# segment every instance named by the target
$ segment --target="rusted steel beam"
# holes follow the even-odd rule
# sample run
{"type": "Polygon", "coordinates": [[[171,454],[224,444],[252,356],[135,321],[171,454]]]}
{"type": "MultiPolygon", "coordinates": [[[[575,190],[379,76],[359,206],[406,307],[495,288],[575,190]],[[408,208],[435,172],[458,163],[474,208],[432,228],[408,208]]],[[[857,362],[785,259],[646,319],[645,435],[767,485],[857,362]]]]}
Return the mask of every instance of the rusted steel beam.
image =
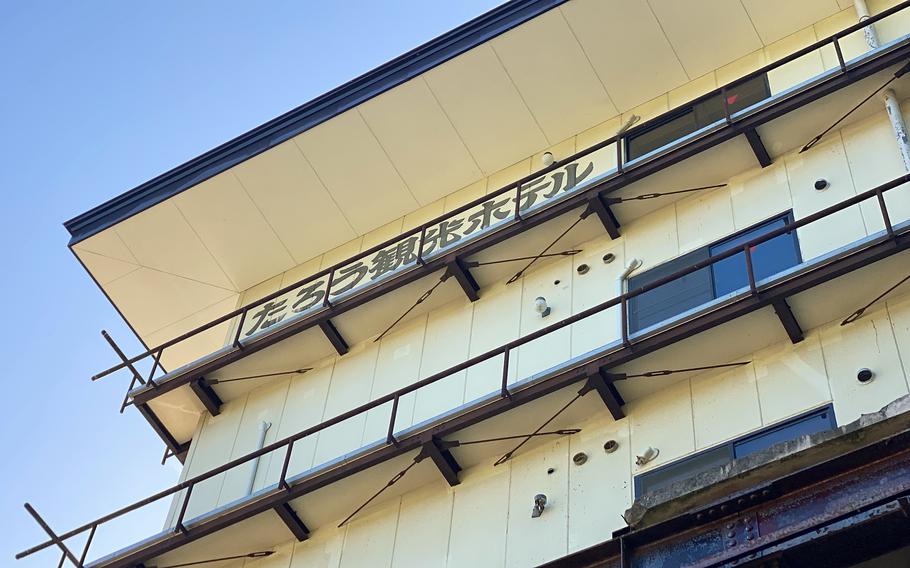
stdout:
{"type": "Polygon", "coordinates": [[[609,199],[605,199],[600,193],[595,193],[588,204],[588,211],[597,215],[605,230],[612,239],[616,239],[620,237],[620,224],[618,220],[609,205],[609,199]]]}
{"type": "Polygon", "coordinates": [[[801,342],[804,338],[803,331],[785,298],[772,303],[773,308],[792,343],[795,344],[801,342]]]}
{"type": "Polygon", "coordinates": [[[345,355],[349,350],[349,346],[333,323],[328,319],[318,322],[319,327],[339,355],[345,355]]]}
{"type": "Polygon", "coordinates": [[[210,385],[206,383],[204,378],[200,378],[190,382],[190,388],[206,409],[212,416],[216,416],[220,414],[220,408],[223,403],[221,399],[210,385]]]}
{"type": "Polygon", "coordinates": [[[619,567],[625,563],[630,566],[685,566],[707,568],[730,565],[745,566],[763,566],[782,561],[793,565],[846,566],[910,544],[910,430],[893,437],[738,492],[721,501],[711,503],[640,530],[634,530],[595,546],[548,563],[545,567],[619,567]],[[864,534],[876,534],[876,539],[857,539],[864,534]],[[807,557],[815,558],[808,564],[804,563],[807,557]]]}
{"type": "Polygon", "coordinates": [[[296,539],[301,542],[309,539],[310,531],[290,505],[289,503],[282,503],[274,508],[275,511],[296,539]]]}
{"type": "Polygon", "coordinates": [[[479,293],[480,287],[478,283],[460,258],[455,257],[452,261],[447,264],[446,273],[446,277],[454,277],[464,292],[467,298],[472,302],[479,300],[479,293]]]}
{"type": "Polygon", "coordinates": [[[431,459],[449,485],[454,487],[460,483],[458,474],[462,469],[451,453],[448,448],[441,448],[438,443],[438,439],[434,438],[423,445],[422,452],[431,459]]]}

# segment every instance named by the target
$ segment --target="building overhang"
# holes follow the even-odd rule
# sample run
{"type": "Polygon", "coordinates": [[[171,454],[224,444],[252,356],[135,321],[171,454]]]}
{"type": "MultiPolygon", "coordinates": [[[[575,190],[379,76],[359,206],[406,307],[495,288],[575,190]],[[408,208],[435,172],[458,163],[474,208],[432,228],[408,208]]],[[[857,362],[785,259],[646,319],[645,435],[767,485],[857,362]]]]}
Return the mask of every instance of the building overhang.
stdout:
{"type": "Polygon", "coordinates": [[[561,142],[630,110],[849,6],[845,1],[810,0],[788,7],[788,18],[778,17],[765,3],[721,3],[705,0],[641,3],[606,3],[595,0],[513,0],[324,95],[67,222],[73,252],[144,342],[155,345],[235,308],[240,292],[406,215],[422,220],[442,212],[438,200],[550,147],[559,159],[574,151],[561,142]]]}
{"type": "MultiPolygon", "coordinates": [[[[328,323],[351,345],[377,335],[454,265],[537,253],[589,207],[593,200],[713,184],[755,166],[759,159],[748,139],[748,132],[757,133],[767,144],[769,155],[775,158],[810,139],[830,123],[833,108],[847,110],[890,77],[910,55],[906,40],[849,64],[846,72],[833,70],[729,121],[651,156],[613,169],[596,182],[552,205],[529,213],[500,229],[481,236],[452,251],[391,275],[387,280],[271,329],[266,333],[231,344],[131,392],[132,402],[150,407],[168,429],[177,445],[188,442],[196,425],[195,414],[205,407],[190,386],[194,381],[296,369],[335,352],[339,347],[325,331],[328,323]]],[[[451,281],[438,289],[432,298],[410,314],[414,317],[465,294],[464,287],[451,281]]],[[[614,206],[611,210],[621,225],[669,202],[669,198],[660,203],[636,202],[614,206]]],[[[500,265],[469,269],[482,290],[509,277],[510,266],[500,265]]],[[[608,231],[601,218],[592,214],[572,232],[573,242],[582,242],[608,231]]],[[[260,380],[213,387],[221,400],[230,400],[261,384],[260,380]]],[[[233,313],[233,321],[247,317],[286,289],[233,313]]],[[[843,124],[861,119],[878,109],[874,102],[867,102],[843,124]]],[[[230,318],[210,322],[213,329],[224,335],[230,318]]],[[[901,82],[894,83],[900,97],[910,96],[907,85],[901,82]]],[[[607,139],[602,151],[615,152],[616,144],[607,139]]],[[[788,334],[799,334],[791,318],[788,334]]],[[[513,186],[502,193],[507,197],[516,190],[513,186]]],[[[396,244],[394,239],[375,248],[396,244]]]]}

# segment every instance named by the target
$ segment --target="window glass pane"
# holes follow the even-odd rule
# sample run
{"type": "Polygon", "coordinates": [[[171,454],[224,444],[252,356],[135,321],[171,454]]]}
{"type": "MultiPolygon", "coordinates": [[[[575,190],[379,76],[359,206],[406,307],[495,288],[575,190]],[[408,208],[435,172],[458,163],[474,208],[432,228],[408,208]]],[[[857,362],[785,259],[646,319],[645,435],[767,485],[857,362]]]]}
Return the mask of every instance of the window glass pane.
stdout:
{"type": "MultiPolygon", "coordinates": [[[[713,299],[713,294],[710,268],[704,268],[635,297],[629,300],[629,329],[634,332],[665,320],[713,299]]],[[[708,250],[703,248],[668,262],[629,279],[628,290],[632,291],[681,270],[690,265],[707,258],[708,250]]]]}
{"type": "MultiPolygon", "coordinates": [[[[751,248],[755,280],[761,280],[800,263],[800,257],[794,234],[791,231],[751,248]]],[[[717,297],[748,286],[748,276],[744,252],[712,264],[714,290],[717,297]]],[[[741,247],[744,243],[785,225],[789,220],[789,216],[775,219],[735,237],[710,246],[710,254],[714,256],[734,248],[741,247]]]]}
{"type": "Polygon", "coordinates": [[[826,431],[834,428],[833,412],[829,409],[822,411],[775,428],[738,442],[734,446],[734,453],[736,458],[740,458],[766,449],[777,443],[795,439],[801,436],[826,431]]]}
{"type": "Polygon", "coordinates": [[[672,464],[641,475],[636,478],[636,492],[638,496],[645,493],[666,488],[676,481],[687,479],[693,477],[699,473],[724,465],[732,460],[732,451],[730,445],[725,445],[701,453],[672,464]]]}
{"type": "MultiPolygon", "coordinates": [[[[725,93],[731,115],[735,113],[765,99],[770,96],[766,75],[762,75],[730,86],[725,93]]],[[[701,128],[725,118],[721,96],[717,94],[694,105],[697,128],[701,128]]]]}
{"type": "Polygon", "coordinates": [[[647,129],[639,133],[630,135],[627,141],[627,159],[631,160],[637,158],[674,141],[696,130],[695,117],[690,109],[683,114],[647,129]]]}

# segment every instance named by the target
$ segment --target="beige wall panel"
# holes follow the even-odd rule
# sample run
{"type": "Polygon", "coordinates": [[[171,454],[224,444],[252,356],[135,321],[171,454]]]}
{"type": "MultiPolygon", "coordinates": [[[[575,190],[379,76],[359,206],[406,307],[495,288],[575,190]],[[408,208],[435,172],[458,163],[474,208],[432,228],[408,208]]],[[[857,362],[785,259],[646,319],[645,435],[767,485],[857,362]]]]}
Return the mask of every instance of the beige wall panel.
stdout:
{"type": "Polygon", "coordinates": [[[691,379],[696,445],[697,450],[703,449],[760,427],[762,422],[754,371],[750,364],[720,374],[695,376],[691,379]]]}
{"type": "Polygon", "coordinates": [[[764,169],[756,169],[730,180],[729,184],[733,214],[734,230],[741,230],[781,213],[791,208],[791,198],[787,170],[782,160],[764,169]]]}
{"type": "MultiPolygon", "coordinates": [[[[295,549],[294,542],[289,542],[277,546],[273,548],[274,554],[264,558],[255,558],[243,560],[243,568],[290,568],[295,549]]],[[[225,568],[229,568],[231,565],[225,565],[225,568]]]]}
{"type": "MultiPolygon", "coordinates": [[[[417,381],[426,327],[426,316],[421,316],[416,320],[391,331],[381,340],[370,399],[373,400],[417,381]]],[[[363,444],[386,437],[390,418],[391,404],[386,404],[367,412],[363,444]]],[[[395,427],[396,431],[411,425],[415,394],[411,393],[400,399],[395,427]]]]}
{"type": "Polygon", "coordinates": [[[629,432],[629,420],[614,421],[608,414],[582,426],[582,432],[569,437],[570,457],[582,451],[589,457],[583,466],[569,465],[569,510],[568,551],[573,552],[601,542],[609,537],[610,533],[623,527],[625,523],[619,515],[632,504],[632,486],[629,465],[632,459],[629,432]],[[606,453],[602,447],[609,440],[615,440],[618,444],[618,449],[612,453],[606,453]]]}
{"type": "MultiPolygon", "coordinates": [[[[333,372],[323,420],[330,419],[348,410],[368,402],[370,394],[378,348],[378,344],[368,342],[354,347],[349,353],[337,360],[333,372]]],[[[320,431],[315,454],[314,467],[359,447],[362,439],[366,415],[360,415],[320,431]]]]}
{"type": "Polygon", "coordinates": [[[682,63],[690,77],[696,77],[762,46],[761,41],[742,3],[725,0],[702,0],[696,4],[667,0],[649,0],[649,4],[674,48],[674,52],[682,63]]]}
{"type": "MultiPolygon", "coordinates": [[[[188,477],[199,475],[217,467],[229,461],[245,405],[245,399],[227,402],[222,406],[220,415],[214,417],[208,416],[199,435],[192,443],[197,446],[192,459],[185,467],[188,472],[188,477]]],[[[187,520],[214,508],[218,503],[219,496],[225,475],[219,475],[194,485],[186,515],[187,520]]]]}
{"type": "Polygon", "coordinates": [[[769,425],[830,401],[831,397],[819,335],[815,332],[809,332],[803,341],[795,345],[786,340],[755,353],[753,357],[753,365],[756,378],[763,421],[764,425],[769,425]]]}
{"type": "MultiPolygon", "coordinates": [[[[824,68],[820,51],[816,50],[772,70],[768,72],[768,80],[772,94],[776,94],[801,83],[823,72],[824,68]]],[[[815,42],[816,38],[814,28],[806,28],[768,46],[765,49],[769,63],[778,60],[815,42]]]]}
{"type": "Polygon", "coordinates": [[[698,194],[680,201],[676,203],[680,255],[684,254],[713,242],[734,232],[730,189],[725,187],[698,194]]]}
{"type": "Polygon", "coordinates": [[[320,266],[320,270],[326,269],[332,266],[349,259],[361,251],[363,238],[358,237],[325,253],[322,257],[320,266]]]}
{"type": "Polygon", "coordinates": [[[487,185],[487,193],[491,193],[500,189],[530,174],[532,170],[531,158],[528,158],[501,169],[489,175],[487,185]]]}
{"type": "Polygon", "coordinates": [[[643,264],[637,271],[642,272],[647,270],[679,255],[677,223],[675,205],[669,205],[647,216],[635,220],[624,227],[623,233],[625,244],[626,263],[630,262],[632,258],[639,258],[643,264]]]}
{"type": "MultiPolygon", "coordinates": [[[[225,322],[165,349],[162,354],[161,363],[167,369],[172,370],[204,356],[217,350],[225,345],[233,322],[225,322]]],[[[236,308],[239,295],[233,295],[188,317],[155,332],[147,334],[144,338],[149,345],[156,346],[198,327],[208,323],[227,313],[232,311],[236,308]]]]}
{"type": "Polygon", "coordinates": [[[732,62],[722,66],[715,70],[718,86],[722,86],[738,80],[751,72],[761,68],[769,62],[764,49],[759,49],[748,54],[732,62]]]}
{"type": "MultiPolygon", "coordinates": [[[[572,314],[577,313],[592,307],[618,295],[617,278],[625,268],[624,240],[612,241],[608,236],[582,245],[583,252],[572,257],[573,266],[572,281],[572,314]],[[576,271],[580,264],[586,264],[590,267],[588,273],[581,275],[576,271]],[[610,264],[603,263],[603,257],[610,252],[615,258],[610,264]]],[[[619,307],[614,307],[583,319],[571,326],[571,338],[572,356],[576,356],[620,338],[619,321],[619,307]]]]}
{"type": "MultiPolygon", "coordinates": [[[[901,159],[892,127],[885,111],[881,110],[873,117],[844,128],[842,134],[848,160],[857,192],[862,192],[873,188],[906,173],[901,159]]],[[[895,188],[884,194],[886,206],[892,223],[897,224],[910,218],[910,186],[904,185],[903,187],[895,188]]],[[[870,234],[879,231],[885,227],[877,199],[863,201],[861,206],[866,226],[870,234]]],[[[906,103],[903,108],[905,116],[908,109],[906,103]]],[[[885,105],[877,98],[875,102],[885,105]]]]}
{"type": "Polygon", "coordinates": [[[295,543],[293,557],[289,568],[337,568],[340,564],[346,529],[338,529],[333,524],[314,531],[306,541],[295,543]]]}
{"type": "Polygon", "coordinates": [[[402,225],[402,233],[418,227],[422,224],[443,215],[444,214],[445,198],[441,198],[433,202],[404,217],[402,225]]]}
{"type": "Polygon", "coordinates": [[[610,116],[616,115],[617,111],[568,25],[560,10],[551,10],[519,26],[492,40],[493,47],[538,123],[551,142],[561,140],[610,116]],[[547,42],[539,41],[546,36],[547,42]]]}
{"type": "MultiPolygon", "coordinates": [[[[622,125],[621,116],[616,116],[580,133],[576,137],[576,146],[579,151],[583,150],[612,137],[616,134],[622,125]]],[[[615,147],[611,146],[613,149],[613,160],[610,167],[615,167],[615,147]]]]}
{"type": "Polygon", "coordinates": [[[357,110],[353,109],[336,116],[332,120],[325,122],[293,138],[357,233],[363,234],[418,208],[418,203],[357,110]],[[364,200],[363,187],[370,187],[375,194],[384,196],[381,200],[364,200]]]}
{"type": "MultiPolygon", "coordinates": [[[[548,265],[538,268],[523,278],[522,297],[520,308],[520,336],[524,336],[565,318],[572,314],[572,258],[562,258],[548,265]],[[537,297],[544,297],[552,312],[545,318],[535,311],[534,302],[537,297]]],[[[562,362],[569,358],[571,333],[570,328],[565,328],[546,335],[521,347],[511,356],[518,358],[517,379],[521,380],[562,362]]]]}
{"type": "Polygon", "coordinates": [[[447,196],[444,201],[444,207],[443,209],[445,213],[451,212],[461,206],[474,201],[487,194],[488,185],[488,181],[485,177],[484,179],[469,185],[447,196]]]}
{"type": "Polygon", "coordinates": [[[447,554],[453,503],[453,492],[449,490],[441,482],[402,496],[392,565],[397,568],[445,568],[447,554]]]}
{"type": "Polygon", "coordinates": [[[98,282],[99,284],[104,285],[133,271],[139,269],[139,265],[83,250],[74,247],[74,251],[87,269],[98,282]]]}
{"type": "Polygon", "coordinates": [[[480,170],[422,77],[418,77],[364,102],[358,107],[362,116],[421,205],[425,205],[444,196],[455,188],[461,187],[482,177],[480,170]]]}
{"type": "MultiPolygon", "coordinates": [[[[250,392],[247,400],[231,453],[231,459],[246,455],[258,449],[257,445],[260,433],[260,426],[263,421],[271,424],[266,433],[265,446],[277,439],[278,428],[284,407],[289,384],[289,380],[282,380],[275,384],[263,386],[250,392]]],[[[227,471],[219,499],[219,506],[246,496],[246,487],[251,474],[255,469],[252,461],[227,471]]],[[[260,458],[253,487],[254,492],[264,487],[271,460],[276,456],[277,461],[283,460],[284,452],[266,454],[260,458]]]]}
{"type": "Polygon", "coordinates": [[[856,420],[861,414],[877,411],[890,402],[908,392],[908,387],[887,313],[884,308],[869,312],[851,325],[841,326],[836,321],[821,330],[821,340],[838,422],[842,425],[856,420]],[[871,382],[863,384],[856,380],[857,370],[864,367],[872,370],[875,376],[871,382]]]}
{"type": "Polygon", "coordinates": [[[629,402],[626,407],[627,418],[630,422],[632,444],[630,461],[635,475],[692,452],[695,448],[695,443],[690,385],[687,379],[668,386],[645,398],[629,402]],[[634,465],[635,456],[649,446],[656,448],[660,452],[657,458],[642,468],[634,465]]]}
{"type": "MultiPolygon", "coordinates": [[[[508,286],[502,285],[489,289],[474,305],[471,337],[470,356],[474,357],[518,337],[519,333],[522,291],[520,286],[514,284],[508,286]]],[[[467,369],[465,401],[469,401],[500,388],[502,363],[502,358],[498,357],[467,369]]],[[[510,361],[514,368],[517,359],[513,356],[510,361]]]]}
{"type": "Polygon", "coordinates": [[[599,77],[603,81],[612,100],[620,111],[625,111],[685,83],[689,80],[660,25],[646,3],[621,0],[579,0],[564,4],[560,8],[591,61],[599,77]],[[616,56],[616,48],[619,44],[628,53],[636,53],[636,58],[616,56]],[[627,24],[632,21],[636,22],[635,27],[627,24]]]}
{"type": "Polygon", "coordinates": [[[448,568],[497,568],[503,566],[505,559],[505,546],[507,535],[510,475],[510,464],[493,468],[486,464],[463,471],[460,475],[462,483],[454,488],[454,499],[451,530],[448,551],[448,568]]]}
{"type": "Polygon", "coordinates": [[[691,101],[717,88],[716,74],[712,71],[693,80],[682,86],[668,92],[668,103],[670,109],[675,108],[691,101]]]}
{"type": "Polygon", "coordinates": [[[517,567],[535,566],[566,554],[569,511],[569,467],[577,467],[569,463],[569,438],[563,438],[512,459],[511,480],[509,490],[509,510],[506,552],[506,566],[517,567]],[[546,495],[547,503],[542,515],[537,518],[531,518],[534,496],[539,493],[546,495]],[[553,473],[548,473],[549,468],[554,469],[553,473]]]}
{"type": "Polygon", "coordinates": [[[351,521],[348,526],[340,565],[342,568],[383,567],[391,566],[392,556],[397,526],[400,500],[396,500],[375,510],[368,510],[361,512],[357,519],[351,521]]]}
{"type": "MultiPolygon", "coordinates": [[[[276,431],[276,439],[282,439],[320,423],[323,419],[328,391],[331,381],[333,367],[331,359],[327,364],[322,365],[304,374],[296,375],[291,379],[280,422],[272,426],[276,431]]],[[[309,469],[313,464],[313,458],[318,438],[318,434],[295,441],[287,476],[293,476],[309,469]]],[[[268,483],[278,482],[284,458],[284,451],[280,451],[275,453],[268,467],[268,483]]]]}
{"type": "MultiPolygon", "coordinates": [[[[420,368],[419,378],[422,379],[447,369],[469,358],[469,349],[473,311],[471,305],[466,301],[457,301],[428,314],[426,336],[420,368]]],[[[416,391],[413,419],[415,424],[452,409],[463,401],[464,397],[466,371],[461,371],[416,391]]]]}
{"type": "Polygon", "coordinates": [[[126,245],[115,229],[112,228],[96,234],[74,245],[73,248],[82,251],[87,251],[126,262],[135,264],[139,264],[139,262],[126,245]]]}
{"type": "Polygon", "coordinates": [[[904,371],[909,385],[910,383],[910,293],[910,287],[905,284],[903,288],[899,288],[898,292],[903,291],[904,295],[895,297],[887,302],[887,310],[889,314],[893,331],[904,371]]]}
{"type": "Polygon", "coordinates": [[[473,49],[427,72],[425,77],[428,84],[481,168],[486,173],[495,171],[546,146],[547,141],[490,45],[484,45],[473,49]],[[515,133],[515,140],[521,140],[522,144],[503,144],[494,133],[500,130],[515,133]]]}
{"type": "MultiPolygon", "coordinates": [[[[905,9],[876,23],[875,27],[880,43],[884,44],[906,35],[910,29],[910,13],[905,9]]],[[[900,0],[867,0],[867,5],[871,14],[877,14],[900,3],[900,0]]]]}
{"type": "Polygon", "coordinates": [[[639,105],[630,110],[623,112],[620,118],[622,124],[626,124],[634,115],[639,117],[638,123],[645,122],[662,114],[669,110],[668,95],[665,93],[639,105]]]}
{"type": "MultiPolygon", "coordinates": [[[[831,136],[829,140],[821,142],[808,152],[801,154],[792,154],[786,157],[786,162],[795,216],[799,219],[855,195],[853,184],[843,145],[839,133],[831,136]],[[813,184],[819,177],[829,181],[830,187],[822,191],[815,190],[813,184]]],[[[807,260],[866,236],[865,228],[860,210],[854,207],[832,215],[798,231],[799,242],[803,259],[807,260]]]]}
{"type": "Polygon", "coordinates": [[[321,255],[308,260],[289,270],[283,273],[281,281],[280,288],[286,287],[292,284],[295,284],[319,271],[320,266],[322,259],[321,255]]]}
{"type": "Polygon", "coordinates": [[[355,237],[356,233],[315,173],[294,140],[289,140],[237,165],[233,170],[246,191],[298,263],[302,262],[355,237]],[[302,212],[317,212],[307,216],[303,223],[302,212]]]}
{"type": "Polygon", "coordinates": [[[835,0],[802,0],[795,2],[788,0],[743,0],[743,4],[747,11],[763,43],[767,44],[780,39],[806,26],[810,26],[815,22],[830,15],[840,9],[835,0]]]}

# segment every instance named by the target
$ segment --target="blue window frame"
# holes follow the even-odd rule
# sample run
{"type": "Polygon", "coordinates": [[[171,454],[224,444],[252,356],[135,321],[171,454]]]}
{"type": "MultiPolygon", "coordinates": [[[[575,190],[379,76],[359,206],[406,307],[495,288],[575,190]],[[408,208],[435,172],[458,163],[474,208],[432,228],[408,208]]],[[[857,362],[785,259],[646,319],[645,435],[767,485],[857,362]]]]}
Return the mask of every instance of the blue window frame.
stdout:
{"type": "Polygon", "coordinates": [[[801,436],[827,431],[837,427],[833,408],[829,405],[732,441],[703,451],[634,477],[634,490],[636,499],[649,492],[666,488],[675,482],[693,477],[700,473],[725,465],[734,459],[738,459],[764,450],[778,443],[796,439],[801,436]]]}
{"type": "MultiPolygon", "coordinates": [[[[740,253],[629,299],[629,331],[634,332],[659,323],[729,293],[748,286],[748,276],[744,253],[740,253]]],[[[629,279],[628,290],[634,290],[701,261],[720,254],[794,221],[792,214],[788,212],[749,228],[722,240],[667,262],[629,279]]],[[[791,231],[751,248],[754,274],[757,281],[776,274],[801,262],[801,256],[795,232],[791,231]]]]}

